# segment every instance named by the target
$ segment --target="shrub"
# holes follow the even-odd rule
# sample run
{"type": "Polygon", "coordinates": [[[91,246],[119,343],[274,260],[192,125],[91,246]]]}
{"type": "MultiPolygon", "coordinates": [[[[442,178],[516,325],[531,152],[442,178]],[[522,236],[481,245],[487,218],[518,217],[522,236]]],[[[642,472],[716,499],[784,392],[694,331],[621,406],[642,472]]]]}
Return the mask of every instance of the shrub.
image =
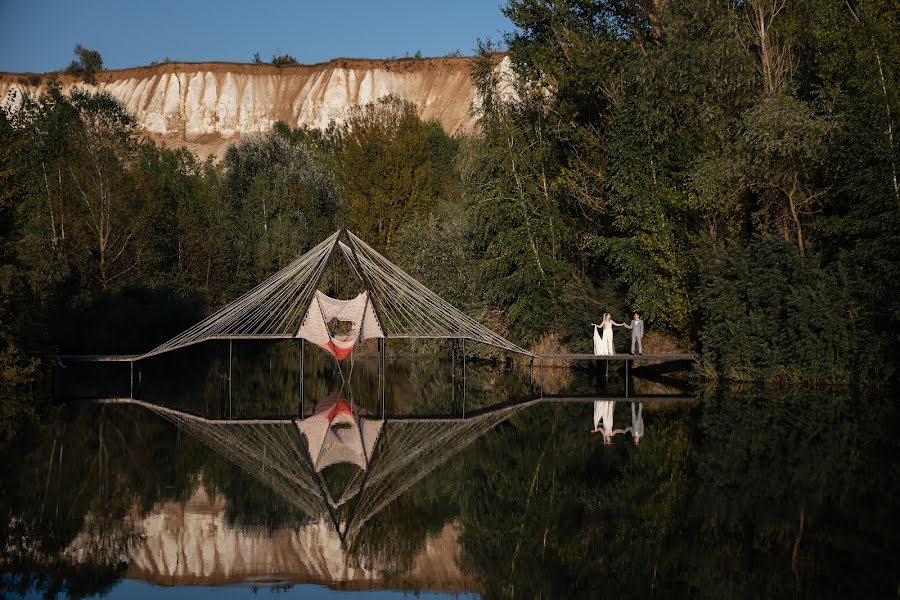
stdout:
{"type": "Polygon", "coordinates": [[[271,63],[277,67],[281,67],[295,65],[299,64],[298,60],[292,56],[288,54],[273,56],[271,63]]]}

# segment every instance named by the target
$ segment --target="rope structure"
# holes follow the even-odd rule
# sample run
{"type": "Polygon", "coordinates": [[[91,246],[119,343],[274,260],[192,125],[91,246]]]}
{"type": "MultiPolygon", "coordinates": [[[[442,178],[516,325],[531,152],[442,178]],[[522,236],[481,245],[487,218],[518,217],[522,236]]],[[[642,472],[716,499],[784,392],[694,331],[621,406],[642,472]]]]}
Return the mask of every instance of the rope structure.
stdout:
{"type": "Polygon", "coordinates": [[[351,232],[345,232],[351,248],[347,248],[345,244],[339,245],[352,264],[360,266],[363,281],[370,287],[370,296],[375,304],[384,329],[392,338],[465,338],[509,351],[532,356],[532,354],[502,337],[457,309],[385,258],[351,232]]]}
{"type": "Polygon", "coordinates": [[[360,314],[359,319],[378,320],[369,326],[353,323],[362,342],[365,333],[373,337],[414,338],[464,338],[528,356],[534,355],[507,340],[457,309],[393,264],[352,233],[343,229],[334,233],[311,250],[262,283],[191,328],[147,353],[134,358],[146,358],[213,339],[286,339],[302,337],[329,349],[329,345],[312,339],[311,331],[321,332],[321,327],[310,328],[309,319],[315,316],[322,319],[324,311],[313,311],[309,309],[316,300],[320,306],[334,306],[348,302],[327,298],[318,288],[328,265],[335,253],[340,253],[363,288],[376,315],[360,314]]]}
{"type": "Polygon", "coordinates": [[[131,404],[144,407],[160,415],[255,478],[313,521],[328,520],[345,543],[351,543],[366,522],[426,476],[486,433],[530,404],[507,406],[464,419],[377,421],[382,424],[373,457],[366,470],[360,470],[337,498],[333,497],[322,476],[316,471],[309,453],[307,440],[301,432],[300,419],[240,420],[210,419],[136,399],[114,399],[101,401],[105,404],[131,404]]]}

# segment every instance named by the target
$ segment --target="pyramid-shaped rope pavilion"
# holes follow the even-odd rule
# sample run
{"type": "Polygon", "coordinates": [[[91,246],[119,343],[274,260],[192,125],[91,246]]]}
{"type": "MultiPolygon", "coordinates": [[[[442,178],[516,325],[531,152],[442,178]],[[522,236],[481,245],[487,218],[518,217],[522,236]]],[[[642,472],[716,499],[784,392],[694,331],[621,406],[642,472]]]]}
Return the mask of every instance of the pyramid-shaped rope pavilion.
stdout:
{"type": "Polygon", "coordinates": [[[321,347],[339,359],[349,356],[358,343],[375,338],[446,338],[467,339],[525,355],[534,356],[461,312],[385,258],[351,232],[341,229],[262,283],[191,328],[142,356],[149,357],[210,340],[221,339],[305,339],[321,347]],[[337,253],[343,256],[353,276],[364,291],[352,299],[331,298],[318,289],[328,265],[337,253]],[[328,325],[334,321],[349,323],[349,333],[333,334],[328,325]]]}

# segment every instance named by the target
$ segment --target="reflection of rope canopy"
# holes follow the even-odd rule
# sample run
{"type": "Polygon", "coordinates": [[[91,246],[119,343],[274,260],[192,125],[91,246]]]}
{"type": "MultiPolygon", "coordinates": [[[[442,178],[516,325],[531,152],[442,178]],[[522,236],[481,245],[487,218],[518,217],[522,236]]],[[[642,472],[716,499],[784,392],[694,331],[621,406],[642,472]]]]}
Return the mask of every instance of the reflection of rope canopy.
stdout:
{"type": "Polygon", "coordinates": [[[151,403],[133,399],[116,399],[104,403],[136,404],[159,414],[264,484],[313,521],[327,515],[344,542],[352,540],[365,523],[423,478],[487,432],[529,404],[507,406],[462,419],[408,419],[383,421],[358,416],[342,399],[330,405],[315,416],[306,419],[214,420],[151,403]],[[356,442],[340,442],[329,449],[325,443],[334,423],[359,423],[359,439],[364,446],[371,444],[371,453],[365,466],[359,465],[358,456],[349,450],[356,442]],[[335,500],[320,473],[327,465],[317,463],[321,460],[331,464],[346,462],[360,466],[361,471],[335,500]],[[334,511],[355,501],[343,519],[334,511]]]}
{"type": "Polygon", "coordinates": [[[316,344],[342,359],[351,353],[355,345],[366,339],[386,337],[403,338],[459,338],[468,339],[526,355],[531,354],[459,311],[385,258],[349,231],[343,229],[336,232],[295,261],[213,315],[139,358],[152,356],[212,339],[271,339],[302,338],[316,344]],[[364,288],[364,292],[350,301],[330,298],[317,289],[335,252],[343,256],[357,282],[364,288]],[[332,335],[327,325],[334,321],[350,322],[349,334],[332,335]]]}
{"type": "Polygon", "coordinates": [[[305,419],[296,421],[299,430],[306,438],[308,451],[316,474],[333,464],[344,463],[354,464],[363,470],[367,469],[383,425],[384,421],[359,417],[345,400],[339,399],[323,406],[321,402],[315,414],[305,419]]]}

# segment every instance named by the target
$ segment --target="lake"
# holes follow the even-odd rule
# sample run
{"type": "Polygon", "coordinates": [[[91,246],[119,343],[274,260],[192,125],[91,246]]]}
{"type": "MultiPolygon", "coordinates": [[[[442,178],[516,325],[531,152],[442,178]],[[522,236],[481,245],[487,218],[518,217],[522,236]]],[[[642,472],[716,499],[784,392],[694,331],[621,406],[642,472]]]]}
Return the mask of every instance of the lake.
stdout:
{"type": "Polygon", "coordinates": [[[305,598],[392,597],[454,598],[699,597],[896,597],[900,578],[900,454],[898,413],[891,393],[830,390],[698,387],[679,375],[651,369],[626,378],[615,366],[544,367],[469,359],[464,375],[460,359],[427,344],[397,344],[388,359],[382,401],[376,355],[362,355],[336,369],[333,360],[307,346],[302,380],[297,343],[235,343],[230,376],[226,344],[208,344],[137,363],[132,377],[128,364],[70,364],[46,384],[57,400],[43,409],[37,423],[0,451],[1,588],[7,597],[244,597],[274,594],[305,598]],[[595,414],[612,415],[611,439],[595,430],[595,414]]]}

